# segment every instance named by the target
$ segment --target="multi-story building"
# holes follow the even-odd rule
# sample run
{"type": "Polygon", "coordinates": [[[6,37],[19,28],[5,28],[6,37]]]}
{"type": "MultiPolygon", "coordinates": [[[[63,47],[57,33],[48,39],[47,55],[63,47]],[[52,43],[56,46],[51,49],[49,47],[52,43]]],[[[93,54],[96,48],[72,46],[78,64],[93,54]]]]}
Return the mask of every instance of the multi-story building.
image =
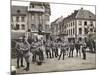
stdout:
{"type": "Polygon", "coordinates": [[[61,33],[61,29],[62,25],[61,27],[62,24],[63,16],[60,17],[56,19],[56,20],[51,23],[51,36],[55,38],[59,37],[61,33]]]}
{"type": "Polygon", "coordinates": [[[49,29],[50,25],[49,23],[50,19],[51,11],[50,12],[50,7],[49,3],[39,2],[30,2],[29,6],[12,6],[11,13],[11,25],[12,39],[14,38],[14,39],[19,37],[20,36],[24,35],[27,36],[28,36],[30,32],[31,36],[34,36],[34,34],[38,34],[40,32],[43,34],[41,35],[46,35],[47,38],[50,32],[50,27],[49,29]],[[22,34],[23,33],[25,34],[22,34]]]}
{"type": "Polygon", "coordinates": [[[95,33],[96,25],[96,18],[95,14],[94,14],[88,10],[86,10],[82,8],[78,10],[73,11],[75,12],[73,13],[67,17],[66,16],[63,20],[62,29],[61,30],[68,35],[64,38],[66,39],[70,40],[68,41],[75,40],[76,39],[81,41],[83,39],[87,39],[89,34],[94,34],[95,33]]]}
{"type": "Polygon", "coordinates": [[[25,35],[25,33],[27,30],[27,7],[25,6],[12,6],[11,9],[11,31],[12,39],[18,39],[18,37],[25,35]]]}

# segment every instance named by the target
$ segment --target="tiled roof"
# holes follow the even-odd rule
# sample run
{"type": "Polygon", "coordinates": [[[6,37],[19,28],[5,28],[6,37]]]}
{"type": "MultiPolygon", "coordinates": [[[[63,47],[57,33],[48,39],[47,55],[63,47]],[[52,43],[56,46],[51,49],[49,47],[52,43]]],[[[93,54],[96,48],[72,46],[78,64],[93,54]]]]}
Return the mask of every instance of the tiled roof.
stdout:
{"type": "Polygon", "coordinates": [[[78,10],[73,11],[75,12],[70,15],[64,18],[64,20],[68,20],[67,21],[71,19],[76,19],[74,18],[79,19],[91,19],[95,20],[96,18],[96,17],[93,13],[88,10],[85,10],[82,8],[78,10]]]}
{"type": "Polygon", "coordinates": [[[80,9],[77,14],[76,17],[77,18],[79,18],[82,19],[80,18],[85,19],[96,19],[95,15],[93,13],[88,10],[80,9]]]}
{"type": "Polygon", "coordinates": [[[51,23],[58,23],[62,21],[63,20],[63,16],[62,16],[58,18],[54,21],[51,23]]]}
{"type": "Polygon", "coordinates": [[[27,14],[27,6],[11,6],[11,15],[15,15],[20,14],[18,15],[23,15],[27,14]]]}
{"type": "Polygon", "coordinates": [[[64,20],[68,20],[73,19],[75,18],[78,12],[78,10],[75,10],[73,14],[72,12],[72,14],[67,16],[67,17],[64,18],[64,20]]]}

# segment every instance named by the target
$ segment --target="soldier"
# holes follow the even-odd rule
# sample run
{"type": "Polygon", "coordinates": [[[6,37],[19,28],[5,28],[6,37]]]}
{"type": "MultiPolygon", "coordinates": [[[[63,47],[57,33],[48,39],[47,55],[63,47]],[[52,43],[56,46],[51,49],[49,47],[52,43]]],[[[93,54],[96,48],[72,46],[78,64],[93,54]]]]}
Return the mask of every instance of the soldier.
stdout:
{"type": "Polygon", "coordinates": [[[52,42],[52,46],[51,44],[52,50],[52,58],[56,57],[56,44],[53,40],[52,42]]]}
{"type": "Polygon", "coordinates": [[[21,49],[22,51],[23,49],[23,55],[25,59],[27,65],[25,69],[23,70],[29,71],[29,64],[30,66],[29,59],[30,55],[29,54],[30,46],[26,39],[25,38],[24,36],[23,41],[23,45],[21,49]]]}
{"type": "Polygon", "coordinates": [[[30,50],[33,55],[32,57],[32,61],[33,63],[36,62],[36,53],[35,53],[37,48],[36,44],[37,42],[38,41],[34,40],[31,45],[30,50]]]}
{"type": "Polygon", "coordinates": [[[73,41],[71,41],[70,45],[69,43],[70,48],[69,57],[73,57],[74,45],[73,41]]]}
{"type": "Polygon", "coordinates": [[[16,43],[16,47],[15,47],[17,54],[17,68],[19,68],[19,62],[21,59],[21,67],[24,67],[23,62],[23,51],[21,49],[23,43],[22,40],[23,42],[22,37],[20,37],[19,40],[20,41],[16,43]]]}
{"type": "Polygon", "coordinates": [[[66,54],[68,57],[69,50],[69,46],[67,41],[65,45],[66,54]]]}
{"type": "Polygon", "coordinates": [[[51,51],[52,49],[51,53],[53,59],[54,57],[54,43],[55,42],[51,41],[51,51]]]}
{"type": "Polygon", "coordinates": [[[75,44],[76,51],[76,55],[78,58],[78,53],[79,53],[81,57],[80,46],[81,45],[78,40],[75,44]]]}
{"type": "Polygon", "coordinates": [[[47,57],[47,58],[51,58],[51,54],[50,47],[50,41],[47,41],[45,45],[45,49],[47,57]]]}
{"type": "Polygon", "coordinates": [[[42,39],[39,39],[38,43],[39,51],[39,59],[41,63],[42,63],[44,59],[43,48],[43,43],[42,39]]]}
{"type": "Polygon", "coordinates": [[[61,56],[62,55],[63,55],[63,59],[64,61],[65,53],[65,44],[66,43],[62,42],[60,54],[58,60],[60,60],[61,56]]]}
{"type": "Polygon", "coordinates": [[[57,59],[58,53],[58,44],[56,40],[55,45],[55,56],[57,59]]]}
{"type": "Polygon", "coordinates": [[[82,50],[83,58],[85,61],[86,57],[86,44],[84,40],[82,44],[82,50]]]}

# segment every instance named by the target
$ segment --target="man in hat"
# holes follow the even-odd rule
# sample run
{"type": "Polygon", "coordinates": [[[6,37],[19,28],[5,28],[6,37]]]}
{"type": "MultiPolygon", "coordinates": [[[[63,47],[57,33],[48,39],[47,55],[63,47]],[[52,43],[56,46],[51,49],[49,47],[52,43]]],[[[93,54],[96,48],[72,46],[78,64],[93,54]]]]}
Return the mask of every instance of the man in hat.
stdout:
{"type": "Polygon", "coordinates": [[[17,53],[17,68],[19,68],[20,67],[19,64],[20,60],[21,62],[21,68],[22,67],[24,67],[23,62],[23,50],[22,52],[21,48],[23,44],[23,38],[21,37],[17,40],[19,40],[16,44],[15,48],[17,53]]]}
{"type": "Polygon", "coordinates": [[[25,58],[26,64],[26,68],[23,70],[29,71],[29,67],[30,63],[29,60],[30,54],[29,53],[30,49],[30,45],[25,38],[24,36],[23,41],[23,45],[21,49],[22,49],[24,58],[25,58]]]}
{"type": "Polygon", "coordinates": [[[73,41],[71,41],[69,45],[70,49],[69,53],[69,57],[73,57],[74,47],[75,46],[73,41]]]}
{"type": "Polygon", "coordinates": [[[81,58],[80,46],[81,46],[81,45],[78,40],[75,44],[76,52],[76,57],[78,57],[78,52],[81,58]]]}
{"type": "Polygon", "coordinates": [[[60,60],[61,56],[63,56],[63,60],[64,60],[65,54],[65,50],[66,52],[65,47],[65,43],[63,42],[62,41],[61,48],[60,54],[58,60],[60,60]]]}
{"type": "Polygon", "coordinates": [[[37,40],[35,38],[34,41],[33,40],[30,48],[31,53],[33,54],[32,59],[33,64],[35,61],[36,63],[36,56],[37,44],[37,40]]]}
{"type": "Polygon", "coordinates": [[[51,58],[51,53],[50,49],[51,45],[50,47],[50,41],[48,40],[45,45],[45,49],[47,57],[47,58],[51,58]]]}
{"type": "Polygon", "coordinates": [[[86,60],[86,45],[85,41],[83,41],[82,46],[82,48],[83,60],[86,60]]]}

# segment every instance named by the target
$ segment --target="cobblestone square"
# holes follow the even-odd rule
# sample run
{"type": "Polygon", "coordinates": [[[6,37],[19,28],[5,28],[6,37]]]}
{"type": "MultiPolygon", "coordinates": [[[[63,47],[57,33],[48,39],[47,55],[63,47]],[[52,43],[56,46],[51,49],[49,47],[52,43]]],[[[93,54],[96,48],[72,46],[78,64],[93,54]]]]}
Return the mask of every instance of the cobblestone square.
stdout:
{"type": "MultiPolygon", "coordinates": [[[[17,69],[17,73],[31,73],[46,72],[51,72],[62,71],[66,71],[81,70],[86,70],[95,69],[96,67],[96,61],[95,57],[96,59],[96,54],[92,53],[88,53],[87,51],[86,55],[87,53],[87,57],[86,60],[83,60],[82,57],[76,57],[74,53],[74,57],[72,58],[70,58],[66,56],[65,59],[65,60],[60,59],[62,60],[58,60],[58,58],[47,59],[46,56],[44,62],[41,66],[40,64],[40,66],[35,63],[32,63],[31,61],[31,57],[30,60],[30,64],[31,62],[30,69],[31,70],[27,71],[23,70],[24,68],[17,69]]],[[[15,66],[16,66],[16,59],[12,59],[12,65],[15,66]]]]}

